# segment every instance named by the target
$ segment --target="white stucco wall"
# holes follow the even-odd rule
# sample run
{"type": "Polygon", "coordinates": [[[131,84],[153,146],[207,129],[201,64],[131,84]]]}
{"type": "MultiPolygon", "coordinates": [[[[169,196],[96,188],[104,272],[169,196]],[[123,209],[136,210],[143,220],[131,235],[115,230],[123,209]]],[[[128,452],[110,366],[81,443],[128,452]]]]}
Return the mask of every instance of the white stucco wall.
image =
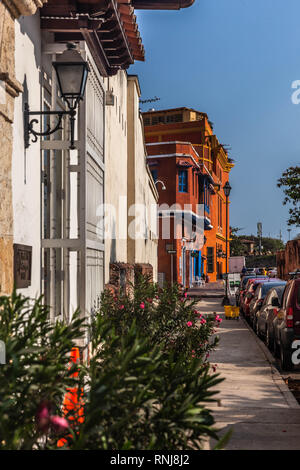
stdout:
{"type": "Polygon", "coordinates": [[[12,178],[14,222],[14,243],[18,243],[32,246],[32,279],[31,286],[25,289],[18,290],[28,296],[35,296],[40,294],[40,157],[40,148],[39,143],[32,144],[25,152],[24,143],[23,112],[24,100],[28,101],[31,110],[40,110],[40,85],[41,45],[39,12],[33,16],[21,17],[15,23],[15,33],[16,37],[15,58],[16,78],[24,87],[24,93],[15,99],[15,117],[13,127],[13,145],[12,178]]]}
{"type": "Polygon", "coordinates": [[[109,211],[110,227],[111,237],[105,239],[105,283],[109,282],[109,266],[110,262],[127,262],[127,154],[127,74],[123,71],[119,71],[116,75],[105,80],[105,84],[106,90],[110,90],[114,96],[114,106],[106,105],[105,110],[106,115],[105,124],[106,128],[105,137],[105,203],[112,205],[112,210],[109,211]]]}
{"type": "Polygon", "coordinates": [[[157,252],[158,244],[155,238],[157,221],[156,216],[157,192],[152,178],[146,162],[146,152],[143,128],[143,122],[139,110],[139,104],[140,92],[137,76],[128,76],[128,106],[131,110],[130,114],[132,122],[129,123],[129,130],[132,134],[128,148],[128,158],[133,159],[134,179],[128,186],[129,193],[134,192],[134,201],[136,206],[135,213],[135,223],[136,231],[141,233],[135,240],[134,253],[134,263],[150,263],[153,267],[154,280],[157,281],[157,252]],[[141,234],[144,230],[144,236],[141,234]],[[141,231],[142,225],[144,227],[141,231]]]}

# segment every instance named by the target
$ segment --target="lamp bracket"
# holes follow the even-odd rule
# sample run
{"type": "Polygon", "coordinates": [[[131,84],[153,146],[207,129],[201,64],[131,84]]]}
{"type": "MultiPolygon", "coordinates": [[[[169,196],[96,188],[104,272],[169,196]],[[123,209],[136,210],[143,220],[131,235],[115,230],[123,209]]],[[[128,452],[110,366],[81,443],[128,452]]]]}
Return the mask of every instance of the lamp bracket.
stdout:
{"type": "Polygon", "coordinates": [[[54,133],[58,130],[62,128],[61,124],[63,116],[68,115],[70,116],[71,130],[70,149],[74,149],[74,124],[76,112],[74,109],[67,111],[30,111],[29,108],[28,103],[25,103],[24,110],[24,134],[25,148],[28,148],[30,145],[30,137],[32,134],[32,142],[37,142],[38,137],[42,137],[50,135],[54,133]],[[47,125],[47,129],[43,132],[39,132],[34,129],[34,125],[39,123],[38,119],[31,119],[30,121],[30,116],[50,116],[52,115],[57,116],[58,118],[56,125],[51,129],[50,125],[47,125]]]}

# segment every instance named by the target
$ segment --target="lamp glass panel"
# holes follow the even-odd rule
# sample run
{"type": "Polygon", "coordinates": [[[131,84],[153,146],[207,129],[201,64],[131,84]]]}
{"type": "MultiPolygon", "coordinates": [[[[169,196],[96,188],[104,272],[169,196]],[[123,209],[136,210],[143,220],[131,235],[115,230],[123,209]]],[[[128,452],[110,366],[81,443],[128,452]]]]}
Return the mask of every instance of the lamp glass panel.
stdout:
{"type": "Polygon", "coordinates": [[[57,64],[56,68],[62,95],[70,96],[80,96],[82,91],[81,88],[84,71],[85,65],[84,63],[82,64],[57,64]]]}
{"type": "Polygon", "coordinates": [[[230,184],[228,184],[226,183],[223,189],[224,189],[224,193],[227,198],[230,194],[231,188],[230,184]]]}

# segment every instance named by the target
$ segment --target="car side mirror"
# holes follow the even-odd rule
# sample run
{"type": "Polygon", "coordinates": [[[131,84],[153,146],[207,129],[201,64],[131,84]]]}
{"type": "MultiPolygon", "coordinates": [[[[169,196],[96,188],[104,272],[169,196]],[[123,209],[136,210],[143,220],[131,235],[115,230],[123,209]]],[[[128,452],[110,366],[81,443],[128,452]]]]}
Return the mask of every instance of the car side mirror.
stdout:
{"type": "Polygon", "coordinates": [[[276,297],[272,299],[272,306],[275,307],[280,307],[279,301],[280,300],[276,297]]]}

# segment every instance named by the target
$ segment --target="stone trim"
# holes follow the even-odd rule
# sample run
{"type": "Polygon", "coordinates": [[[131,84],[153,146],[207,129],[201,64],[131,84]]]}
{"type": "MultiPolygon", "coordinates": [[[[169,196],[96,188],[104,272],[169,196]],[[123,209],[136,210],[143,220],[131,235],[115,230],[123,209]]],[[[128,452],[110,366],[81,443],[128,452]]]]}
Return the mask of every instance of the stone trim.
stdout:
{"type": "Polygon", "coordinates": [[[14,98],[18,96],[19,94],[23,92],[23,87],[20,82],[13,77],[8,73],[6,72],[0,72],[0,81],[4,81],[6,85],[6,92],[12,96],[14,98]]]}
{"type": "Polygon", "coordinates": [[[5,85],[6,99],[4,104],[0,104],[0,116],[3,116],[5,120],[11,123],[13,122],[14,114],[14,100],[19,94],[23,92],[23,87],[12,75],[7,72],[0,72],[0,79],[5,85]]]}
{"type": "Polygon", "coordinates": [[[2,0],[4,4],[9,11],[15,19],[16,19],[23,15],[25,16],[34,15],[36,12],[38,8],[42,7],[44,3],[47,3],[47,0],[2,0]]]}

